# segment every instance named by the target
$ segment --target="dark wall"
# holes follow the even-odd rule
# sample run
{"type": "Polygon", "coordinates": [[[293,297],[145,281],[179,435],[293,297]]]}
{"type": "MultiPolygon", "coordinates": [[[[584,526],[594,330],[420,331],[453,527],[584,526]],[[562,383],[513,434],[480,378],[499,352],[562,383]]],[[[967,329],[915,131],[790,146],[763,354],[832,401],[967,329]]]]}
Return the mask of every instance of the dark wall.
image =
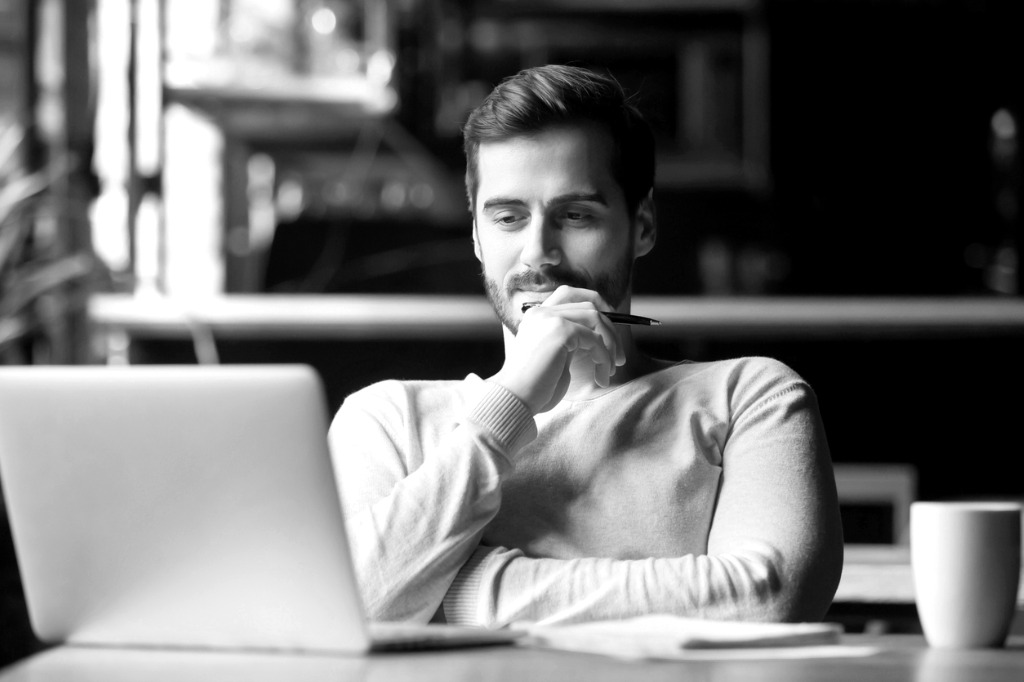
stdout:
{"type": "Polygon", "coordinates": [[[1019,126],[1024,116],[1024,6],[1014,1],[926,0],[908,2],[777,0],[767,2],[771,39],[771,140],[773,181],[772,220],[778,243],[792,264],[783,288],[787,291],[818,294],[952,294],[986,292],[981,270],[966,263],[965,253],[972,244],[991,249],[1007,236],[1019,239],[1019,220],[1013,236],[994,210],[994,168],[990,148],[991,116],[1002,107],[1015,113],[1019,126]]]}

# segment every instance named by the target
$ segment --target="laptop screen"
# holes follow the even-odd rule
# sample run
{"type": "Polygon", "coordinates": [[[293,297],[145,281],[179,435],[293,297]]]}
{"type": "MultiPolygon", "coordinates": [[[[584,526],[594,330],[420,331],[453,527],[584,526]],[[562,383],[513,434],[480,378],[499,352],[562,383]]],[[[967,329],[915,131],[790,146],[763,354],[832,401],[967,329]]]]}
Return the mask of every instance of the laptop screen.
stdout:
{"type": "Polygon", "coordinates": [[[313,368],[301,365],[173,366],[44,366],[0,368],[0,473],[33,628],[42,641],[110,645],[363,651],[370,645],[347,547],[343,520],[326,441],[327,417],[323,387],[313,368]]]}

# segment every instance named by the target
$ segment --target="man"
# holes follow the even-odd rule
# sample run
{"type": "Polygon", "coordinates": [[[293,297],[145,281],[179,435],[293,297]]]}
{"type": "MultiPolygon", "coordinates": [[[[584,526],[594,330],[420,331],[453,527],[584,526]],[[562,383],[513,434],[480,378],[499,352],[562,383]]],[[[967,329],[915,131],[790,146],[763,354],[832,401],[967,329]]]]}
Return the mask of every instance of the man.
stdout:
{"type": "Polygon", "coordinates": [[[519,622],[556,623],[662,613],[722,619],[813,620],[822,618],[835,592],[842,566],[842,536],[834,478],[814,395],[804,381],[781,363],[760,357],[707,363],[672,363],[644,356],[633,342],[630,327],[612,324],[602,312],[629,312],[633,262],[653,249],[656,233],[653,205],[654,147],[650,130],[613,80],[580,68],[548,66],[522,72],[500,84],[470,117],[464,129],[473,242],[490,300],[504,328],[505,363],[486,380],[472,374],[463,381],[383,382],[351,394],[334,418],[330,438],[356,566],[368,611],[375,620],[434,620],[499,627],[519,622]]]}

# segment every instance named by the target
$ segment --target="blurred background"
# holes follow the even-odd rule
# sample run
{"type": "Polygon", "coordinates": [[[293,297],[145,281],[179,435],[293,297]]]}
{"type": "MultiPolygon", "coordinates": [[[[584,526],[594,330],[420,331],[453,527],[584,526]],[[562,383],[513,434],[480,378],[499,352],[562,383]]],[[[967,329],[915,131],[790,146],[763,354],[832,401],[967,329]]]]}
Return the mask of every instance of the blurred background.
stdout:
{"type": "MultiPolygon", "coordinates": [[[[656,198],[660,230],[657,248],[637,268],[635,312],[668,311],[672,323],[640,336],[652,353],[704,361],[743,354],[774,355],[805,375],[818,394],[835,462],[847,475],[844,517],[848,542],[901,542],[901,507],[912,498],[1024,497],[1019,474],[1022,364],[1020,125],[1024,110],[1024,10],[1017,0],[26,0],[0,0],[0,363],[308,362],[322,372],[332,411],[350,391],[382,378],[458,378],[497,371],[502,359],[500,332],[483,299],[465,204],[460,130],[467,114],[500,79],[526,67],[559,61],[605,69],[631,90],[656,129],[659,145],[656,198]],[[426,308],[435,323],[408,322],[426,308]]],[[[35,647],[26,629],[16,570],[7,570],[1,587],[7,661],[35,647]]],[[[3,566],[14,566],[7,540],[3,566]]]]}

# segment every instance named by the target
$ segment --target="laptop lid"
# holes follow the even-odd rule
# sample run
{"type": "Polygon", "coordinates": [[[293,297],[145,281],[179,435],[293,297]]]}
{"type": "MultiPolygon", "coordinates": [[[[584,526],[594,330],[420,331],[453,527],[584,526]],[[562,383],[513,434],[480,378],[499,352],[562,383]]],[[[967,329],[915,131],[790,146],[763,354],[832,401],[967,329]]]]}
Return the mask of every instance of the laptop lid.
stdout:
{"type": "Polygon", "coordinates": [[[324,391],[314,369],[300,365],[177,366],[44,366],[0,368],[0,474],[33,630],[42,641],[100,645],[365,651],[371,646],[352,567],[326,440],[327,417],[324,391]]]}

